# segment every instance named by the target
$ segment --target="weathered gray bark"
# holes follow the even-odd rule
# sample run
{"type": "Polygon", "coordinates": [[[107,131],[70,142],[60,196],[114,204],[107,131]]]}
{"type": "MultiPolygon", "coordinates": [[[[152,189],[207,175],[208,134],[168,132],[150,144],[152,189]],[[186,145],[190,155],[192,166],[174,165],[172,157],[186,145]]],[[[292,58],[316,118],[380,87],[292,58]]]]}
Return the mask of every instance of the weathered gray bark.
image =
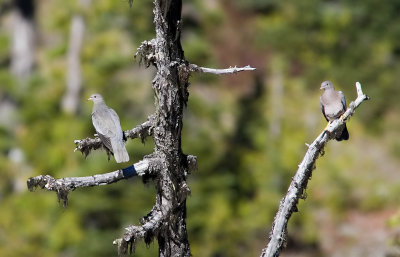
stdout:
{"type": "MultiPolygon", "coordinates": [[[[82,77],[80,57],[81,50],[83,45],[83,41],[85,32],[85,22],[83,14],[77,14],[73,16],[71,23],[69,39],[69,45],[67,57],[67,73],[66,90],[62,100],[62,107],[63,111],[71,114],[75,114],[78,110],[80,99],[80,94],[82,86],[82,77]]],[[[84,9],[88,7],[91,1],[92,0],[80,0],[81,7],[84,9]]]]}
{"type": "Polygon", "coordinates": [[[30,74],[33,68],[35,59],[35,30],[34,19],[35,9],[34,0],[14,0],[15,10],[13,14],[13,31],[12,40],[11,63],[11,71],[17,78],[22,79],[26,79],[30,74]]]}
{"type": "MultiPolygon", "coordinates": [[[[186,227],[186,200],[189,190],[186,184],[187,162],[181,148],[181,138],[183,110],[187,101],[188,93],[187,89],[189,74],[178,70],[180,66],[185,64],[184,56],[180,41],[180,29],[182,0],[161,1],[157,0],[154,3],[154,20],[156,31],[156,38],[154,48],[156,55],[155,65],[157,70],[153,83],[153,87],[156,97],[156,115],[153,136],[155,147],[154,156],[163,160],[161,169],[156,179],[156,202],[151,215],[162,217],[158,231],[159,256],[191,256],[186,227]]],[[[131,241],[135,238],[134,233],[131,241]]]]}
{"type": "Polygon", "coordinates": [[[337,133],[341,133],[344,124],[350,116],[354,114],[355,110],[364,100],[368,100],[370,98],[362,92],[361,84],[357,82],[356,84],[357,92],[357,99],[349,104],[347,111],[342,115],[341,119],[336,120],[329,124],[325,130],[316,138],[312,144],[308,146],[308,150],[305,155],[303,161],[299,164],[298,169],[290,185],[286,196],[281,200],[279,208],[274,220],[270,236],[270,240],[266,248],[262,249],[261,257],[275,257],[279,256],[282,249],[286,246],[287,230],[287,224],[293,212],[297,212],[297,204],[300,199],[304,197],[303,193],[307,187],[308,182],[311,177],[313,169],[315,169],[315,163],[318,157],[324,153],[324,147],[328,141],[335,138],[337,133]]]}

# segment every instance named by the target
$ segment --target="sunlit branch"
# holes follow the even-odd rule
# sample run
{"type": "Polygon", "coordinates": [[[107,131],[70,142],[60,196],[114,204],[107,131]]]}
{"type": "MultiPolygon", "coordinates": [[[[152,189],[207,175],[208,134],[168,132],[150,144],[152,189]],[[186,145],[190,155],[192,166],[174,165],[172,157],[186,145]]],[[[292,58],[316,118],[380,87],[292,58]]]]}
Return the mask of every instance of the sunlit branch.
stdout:
{"type": "Polygon", "coordinates": [[[37,187],[51,191],[56,191],[59,200],[63,200],[64,206],[66,206],[68,202],[68,193],[76,189],[77,188],[98,186],[111,184],[123,179],[127,179],[134,176],[142,176],[151,173],[152,167],[155,165],[156,161],[152,159],[145,159],[123,169],[122,169],[107,173],[83,177],[70,177],[57,179],[49,175],[42,175],[34,177],[29,178],[27,182],[28,189],[31,191],[37,187]]]}
{"type": "Polygon", "coordinates": [[[239,72],[246,71],[253,71],[257,69],[248,65],[244,67],[231,67],[224,69],[217,69],[202,67],[192,64],[190,64],[190,70],[194,72],[207,73],[215,74],[216,75],[235,74],[239,72]]]}
{"type": "Polygon", "coordinates": [[[369,97],[362,92],[361,84],[357,81],[356,85],[357,91],[357,97],[355,101],[351,102],[348,108],[341,118],[334,121],[316,138],[312,144],[308,146],[308,150],[305,155],[303,160],[299,165],[296,174],[293,178],[286,195],[281,201],[279,208],[274,220],[270,236],[270,240],[266,248],[265,247],[262,251],[261,257],[272,257],[279,256],[281,249],[285,247],[287,231],[287,224],[293,212],[297,212],[297,204],[300,198],[305,198],[303,193],[312,174],[312,170],[315,169],[315,163],[318,157],[324,153],[323,148],[329,140],[333,139],[335,134],[341,132],[342,126],[355,111],[356,108],[365,100],[369,100],[369,97]]]}

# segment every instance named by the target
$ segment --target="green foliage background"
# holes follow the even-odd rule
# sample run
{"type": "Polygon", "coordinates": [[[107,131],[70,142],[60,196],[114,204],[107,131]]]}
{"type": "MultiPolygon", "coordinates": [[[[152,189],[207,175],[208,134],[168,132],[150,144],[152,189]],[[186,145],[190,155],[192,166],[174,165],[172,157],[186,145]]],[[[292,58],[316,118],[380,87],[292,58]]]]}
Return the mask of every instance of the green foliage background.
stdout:
{"type": "MultiPolygon", "coordinates": [[[[324,227],[335,226],[348,219],[350,213],[367,214],[381,218],[389,231],[399,229],[400,157],[399,75],[400,71],[400,1],[321,1],[272,1],[258,0],[216,1],[184,0],[182,42],[187,60],[198,65],[213,67],[243,66],[248,64],[257,68],[256,72],[221,77],[199,74],[192,75],[189,101],[184,120],[183,143],[184,152],[198,156],[198,170],[188,177],[192,195],[187,199],[189,239],[194,256],[257,256],[264,246],[277,208],[306,150],[305,143],[310,143],[326,125],[319,108],[320,82],[330,79],[345,94],[349,103],[356,98],[354,83],[359,80],[372,100],[363,104],[349,123],[350,140],[346,142],[330,142],[323,157],[319,159],[307,192],[308,198],[299,204],[300,213],[294,215],[289,225],[289,236],[300,252],[312,249],[315,256],[330,256],[329,248],[324,247],[324,227]],[[280,78],[281,106],[274,105],[274,78],[280,78]],[[275,133],[272,128],[277,125],[279,129],[275,133]]],[[[47,173],[55,177],[82,176],[107,172],[123,167],[112,160],[108,162],[104,152],[94,152],[86,158],[74,151],[73,140],[91,136],[94,132],[90,119],[91,105],[84,100],[93,92],[103,93],[108,104],[119,114],[124,129],[135,127],[154,111],[151,84],[154,69],[142,67],[133,56],[142,41],[154,37],[152,18],[152,0],[135,0],[131,9],[125,0],[95,0],[87,9],[80,7],[77,1],[44,0],[36,2],[37,45],[35,70],[28,80],[22,83],[10,73],[11,23],[10,12],[0,13],[0,99],[11,99],[18,108],[9,121],[0,123],[0,256],[117,256],[112,241],[123,234],[125,226],[134,223],[150,211],[155,198],[152,184],[143,185],[139,177],[108,186],[73,191],[67,210],[58,204],[56,194],[38,190],[33,193],[28,192],[25,183],[29,177],[47,173]],[[81,59],[84,82],[79,112],[75,115],[63,114],[60,104],[66,85],[66,58],[71,17],[82,12],[87,25],[81,59]],[[24,158],[16,163],[11,157],[21,149],[24,158]]],[[[143,146],[138,139],[126,144],[133,163],[152,152],[153,146],[150,139],[143,146]]],[[[134,256],[157,256],[157,245],[155,241],[148,248],[141,242],[134,256]]],[[[383,247],[395,246],[400,243],[392,233],[383,247]]],[[[351,244],[343,241],[337,248],[351,244]]],[[[358,235],[353,240],[363,240],[358,235]]]]}

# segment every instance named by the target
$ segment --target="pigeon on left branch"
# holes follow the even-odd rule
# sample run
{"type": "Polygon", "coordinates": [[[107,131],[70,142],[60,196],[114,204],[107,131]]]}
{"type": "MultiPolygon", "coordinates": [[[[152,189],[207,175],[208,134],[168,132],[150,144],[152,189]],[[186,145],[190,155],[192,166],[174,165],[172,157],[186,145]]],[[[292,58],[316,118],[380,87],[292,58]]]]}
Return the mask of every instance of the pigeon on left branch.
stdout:
{"type": "Polygon", "coordinates": [[[100,94],[93,94],[87,99],[94,102],[91,117],[92,115],[92,122],[96,131],[102,142],[109,151],[112,152],[117,163],[125,162],[129,161],[129,156],[125,147],[124,136],[117,113],[106,105],[103,98],[100,94]]]}

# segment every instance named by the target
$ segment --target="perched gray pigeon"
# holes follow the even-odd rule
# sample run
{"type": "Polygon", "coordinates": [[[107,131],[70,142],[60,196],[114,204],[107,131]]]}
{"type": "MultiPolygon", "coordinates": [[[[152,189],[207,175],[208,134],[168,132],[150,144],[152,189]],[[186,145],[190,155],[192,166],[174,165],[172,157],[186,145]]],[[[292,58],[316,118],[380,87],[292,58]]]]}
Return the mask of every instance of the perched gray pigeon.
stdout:
{"type": "MultiPolygon", "coordinates": [[[[324,90],[324,91],[320,98],[320,103],[322,112],[327,121],[330,122],[334,120],[339,118],[346,110],[346,101],[344,95],[342,91],[335,91],[333,84],[329,81],[323,81],[320,88],[324,90]]],[[[336,136],[336,141],[349,140],[349,134],[347,128],[345,123],[341,134],[336,136]]]]}
{"type": "Polygon", "coordinates": [[[124,140],[124,135],[121,127],[119,118],[116,112],[105,104],[103,97],[99,94],[92,94],[88,100],[90,100],[94,102],[92,113],[92,122],[96,131],[102,142],[108,150],[112,152],[117,163],[125,162],[129,161],[129,156],[125,147],[124,140]]]}

